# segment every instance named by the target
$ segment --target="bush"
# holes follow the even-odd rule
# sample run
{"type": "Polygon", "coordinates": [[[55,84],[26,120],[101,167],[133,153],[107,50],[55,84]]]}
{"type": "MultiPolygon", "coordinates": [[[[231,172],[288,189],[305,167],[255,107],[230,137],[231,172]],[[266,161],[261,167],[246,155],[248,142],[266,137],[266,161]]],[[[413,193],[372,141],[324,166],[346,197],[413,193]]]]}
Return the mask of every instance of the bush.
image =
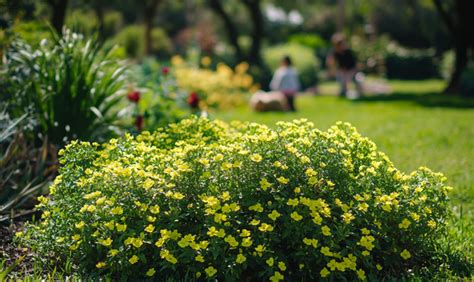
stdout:
{"type": "Polygon", "coordinates": [[[467,67],[465,71],[462,73],[460,83],[460,94],[463,96],[474,97],[474,65],[470,65],[472,66],[467,67]]]}
{"type": "Polygon", "coordinates": [[[16,119],[11,119],[7,112],[7,107],[2,103],[0,106],[0,224],[2,224],[16,215],[14,211],[20,209],[33,208],[36,197],[43,192],[43,188],[47,188],[47,183],[52,180],[55,170],[55,158],[57,151],[49,147],[47,143],[43,143],[40,147],[36,148],[33,142],[29,142],[25,136],[25,129],[31,121],[26,114],[16,119]]]}
{"type": "Polygon", "coordinates": [[[295,281],[314,280],[324,277],[337,280],[380,279],[389,275],[399,275],[420,267],[436,252],[436,240],[443,232],[447,214],[448,190],[445,177],[426,168],[421,168],[407,175],[396,169],[385,154],[377,151],[375,144],[363,137],[349,124],[340,123],[323,132],[304,120],[279,123],[275,130],[259,124],[234,122],[230,125],[217,121],[193,118],[150,133],[146,132],[136,137],[126,136],[101,145],[87,142],[73,142],[60,152],[62,168],[51,189],[51,198],[40,198],[43,221],[28,225],[25,233],[17,234],[40,255],[48,255],[63,259],[70,255],[81,271],[141,278],[151,276],[180,280],[196,278],[251,281],[284,278],[295,281]]]}
{"type": "Polygon", "coordinates": [[[114,42],[124,47],[126,52],[127,56],[133,58],[139,58],[143,56],[145,48],[144,45],[144,31],[142,26],[138,25],[131,25],[126,27],[119,32],[114,39],[114,42]]]}
{"type": "Polygon", "coordinates": [[[352,36],[350,41],[352,49],[353,49],[357,57],[359,63],[362,64],[362,70],[366,73],[380,75],[385,75],[386,73],[385,61],[387,56],[387,47],[391,42],[389,37],[385,35],[378,36],[373,40],[368,40],[362,37],[358,36],[352,36]]]}
{"type": "Polygon", "coordinates": [[[96,15],[93,11],[85,12],[78,10],[74,10],[66,19],[66,24],[64,24],[75,32],[90,36],[97,32],[98,32],[99,23],[98,19],[96,15]]]}
{"type": "Polygon", "coordinates": [[[227,109],[247,103],[247,95],[259,89],[253,83],[253,78],[248,73],[249,65],[244,62],[237,65],[234,69],[222,63],[217,64],[216,70],[211,69],[207,66],[213,64],[207,56],[203,61],[208,60],[203,68],[187,64],[179,55],[172,58],[174,69],[173,73],[176,78],[177,86],[189,93],[196,92],[202,101],[201,105],[204,109],[208,107],[223,109],[227,109]]]}
{"type": "Polygon", "coordinates": [[[62,38],[55,36],[51,45],[45,39],[38,49],[20,41],[13,44],[6,54],[7,62],[3,70],[5,80],[2,84],[11,106],[10,112],[14,118],[28,112],[37,121],[36,133],[50,142],[57,145],[63,144],[72,139],[97,140],[111,132],[113,124],[117,117],[114,107],[123,97],[120,92],[123,86],[125,68],[118,66],[116,61],[110,58],[109,52],[102,50],[100,45],[94,40],[85,40],[82,36],[66,30],[62,38]]]}
{"type": "Polygon", "coordinates": [[[113,36],[119,32],[119,31],[123,26],[123,18],[121,13],[117,11],[111,11],[106,13],[105,12],[104,21],[104,29],[103,27],[104,33],[104,37],[108,38],[113,36]]]}
{"type": "Polygon", "coordinates": [[[388,46],[388,53],[386,59],[386,72],[388,79],[411,79],[409,80],[426,79],[439,77],[438,66],[435,58],[435,54],[434,50],[428,49],[407,49],[393,44],[388,46]]]}
{"type": "Polygon", "coordinates": [[[328,48],[330,46],[326,40],[325,40],[320,36],[316,34],[313,34],[302,33],[298,34],[295,34],[291,36],[290,35],[289,42],[292,43],[304,46],[311,48],[315,53],[319,50],[328,48]]]}
{"type": "Polygon", "coordinates": [[[189,113],[186,101],[188,97],[188,93],[178,88],[176,81],[172,73],[169,73],[169,68],[155,60],[148,58],[139,65],[136,65],[132,70],[133,76],[132,78],[141,94],[137,105],[136,111],[138,116],[143,116],[144,120],[143,129],[152,131],[156,129],[178,121],[185,117],[189,113]]]}
{"type": "MultiPolygon", "coordinates": [[[[132,25],[128,26],[118,33],[114,40],[117,43],[121,45],[125,48],[127,55],[132,58],[142,58],[145,54],[145,30],[144,26],[138,25],[132,25]]],[[[159,57],[164,57],[170,55],[172,50],[172,44],[170,40],[165,31],[160,28],[152,28],[152,53],[159,57]]]]}
{"type": "Polygon", "coordinates": [[[292,43],[289,44],[279,45],[272,47],[265,48],[263,51],[263,57],[264,61],[272,70],[276,70],[280,64],[282,59],[285,55],[289,55],[291,58],[295,67],[299,73],[299,77],[303,88],[314,86],[318,82],[316,69],[319,67],[319,61],[314,55],[314,50],[308,47],[292,43]]]}

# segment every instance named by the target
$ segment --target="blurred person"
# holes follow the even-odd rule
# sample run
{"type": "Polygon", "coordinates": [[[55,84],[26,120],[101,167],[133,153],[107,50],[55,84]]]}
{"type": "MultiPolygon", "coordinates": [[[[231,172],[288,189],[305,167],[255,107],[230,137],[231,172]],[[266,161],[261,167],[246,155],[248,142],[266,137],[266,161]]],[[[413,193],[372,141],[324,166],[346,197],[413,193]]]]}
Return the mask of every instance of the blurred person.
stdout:
{"type": "Polygon", "coordinates": [[[326,64],[329,70],[329,75],[332,76],[336,75],[336,77],[340,84],[340,97],[347,97],[348,85],[352,80],[354,83],[357,91],[357,95],[362,95],[362,89],[361,80],[358,76],[357,63],[357,59],[353,51],[346,45],[344,34],[337,33],[332,36],[331,40],[333,47],[326,60],[326,64]]]}
{"type": "Polygon", "coordinates": [[[291,57],[286,56],[282,59],[280,67],[276,70],[272,79],[270,83],[270,89],[273,91],[278,91],[284,94],[290,111],[296,111],[295,104],[295,97],[297,93],[300,89],[300,84],[298,74],[292,65],[291,57]]]}

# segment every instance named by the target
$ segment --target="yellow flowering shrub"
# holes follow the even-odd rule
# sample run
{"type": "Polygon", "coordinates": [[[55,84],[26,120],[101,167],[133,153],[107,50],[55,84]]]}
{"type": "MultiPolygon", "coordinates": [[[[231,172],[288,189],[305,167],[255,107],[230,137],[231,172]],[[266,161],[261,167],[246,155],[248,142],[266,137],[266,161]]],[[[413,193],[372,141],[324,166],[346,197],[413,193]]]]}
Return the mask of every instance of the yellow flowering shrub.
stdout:
{"type": "Polygon", "coordinates": [[[222,109],[228,109],[236,106],[245,104],[250,93],[254,92],[259,89],[254,83],[251,75],[247,73],[249,65],[244,62],[237,65],[234,69],[222,63],[218,64],[215,71],[205,66],[209,64],[207,62],[203,68],[194,67],[190,66],[177,56],[171,60],[174,67],[174,73],[178,87],[186,90],[190,92],[196,92],[199,96],[201,100],[201,107],[208,107],[222,109]]]}
{"type": "Polygon", "coordinates": [[[81,271],[117,275],[124,277],[166,279],[278,280],[359,279],[375,279],[398,274],[422,265],[436,250],[436,241],[443,229],[447,215],[448,188],[445,177],[423,167],[407,175],[397,170],[384,153],[378,151],[375,144],[361,135],[348,123],[338,123],[326,131],[321,131],[305,120],[278,123],[276,129],[253,123],[211,121],[201,118],[190,118],[151,133],[145,132],[136,137],[127,136],[104,143],[73,142],[60,152],[60,174],[52,184],[50,197],[42,198],[38,207],[43,213],[41,222],[28,225],[21,239],[39,254],[71,259],[81,271]]]}

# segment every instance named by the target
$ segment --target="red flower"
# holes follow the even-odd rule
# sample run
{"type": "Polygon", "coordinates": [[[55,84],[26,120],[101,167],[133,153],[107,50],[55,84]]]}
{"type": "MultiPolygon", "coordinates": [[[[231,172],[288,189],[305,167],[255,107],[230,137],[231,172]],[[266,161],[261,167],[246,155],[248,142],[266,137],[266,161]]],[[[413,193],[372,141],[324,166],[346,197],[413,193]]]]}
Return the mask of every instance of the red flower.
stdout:
{"type": "Polygon", "coordinates": [[[131,101],[135,103],[139,103],[138,102],[140,99],[140,92],[138,91],[133,91],[129,93],[128,92],[127,98],[131,101]]]}
{"type": "Polygon", "coordinates": [[[195,92],[191,92],[188,98],[188,105],[193,109],[197,109],[199,104],[199,97],[197,93],[195,92]]]}
{"type": "Polygon", "coordinates": [[[163,67],[162,69],[162,73],[163,75],[167,75],[169,73],[170,69],[167,67],[163,67]]]}
{"type": "Polygon", "coordinates": [[[136,118],[135,122],[135,126],[137,130],[137,131],[141,131],[143,129],[144,121],[144,117],[142,115],[138,115],[136,118]]]}

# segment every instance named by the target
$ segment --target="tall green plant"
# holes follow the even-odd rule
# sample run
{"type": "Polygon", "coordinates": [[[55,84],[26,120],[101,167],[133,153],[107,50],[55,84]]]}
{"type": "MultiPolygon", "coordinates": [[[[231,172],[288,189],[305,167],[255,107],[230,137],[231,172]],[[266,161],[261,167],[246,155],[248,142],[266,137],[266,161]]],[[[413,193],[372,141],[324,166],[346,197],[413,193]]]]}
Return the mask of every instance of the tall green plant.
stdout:
{"type": "Polygon", "coordinates": [[[18,116],[26,112],[31,113],[37,122],[37,129],[41,135],[46,136],[54,144],[63,144],[72,139],[96,140],[111,130],[114,122],[117,118],[117,111],[114,107],[122,97],[121,91],[124,80],[125,67],[118,64],[111,54],[111,50],[103,50],[102,46],[94,39],[86,39],[81,35],[66,30],[61,38],[55,33],[51,44],[44,39],[37,50],[25,43],[17,40],[7,52],[6,77],[6,92],[13,107],[13,113],[18,116]]]}
{"type": "Polygon", "coordinates": [[[24,129],[29,119],[26,114],[16,119],[11,119],[7,113],[5,105],[0,104],[0,224],[6,222],[13,216],[15,216],[14,210],[31,209],[34,205],[34,200],[55,174],[56,154],[55,149],[48,145],[46,139],[41,146],[35,147],[33,143],[28,141],[24,136],[24,129]]]}

